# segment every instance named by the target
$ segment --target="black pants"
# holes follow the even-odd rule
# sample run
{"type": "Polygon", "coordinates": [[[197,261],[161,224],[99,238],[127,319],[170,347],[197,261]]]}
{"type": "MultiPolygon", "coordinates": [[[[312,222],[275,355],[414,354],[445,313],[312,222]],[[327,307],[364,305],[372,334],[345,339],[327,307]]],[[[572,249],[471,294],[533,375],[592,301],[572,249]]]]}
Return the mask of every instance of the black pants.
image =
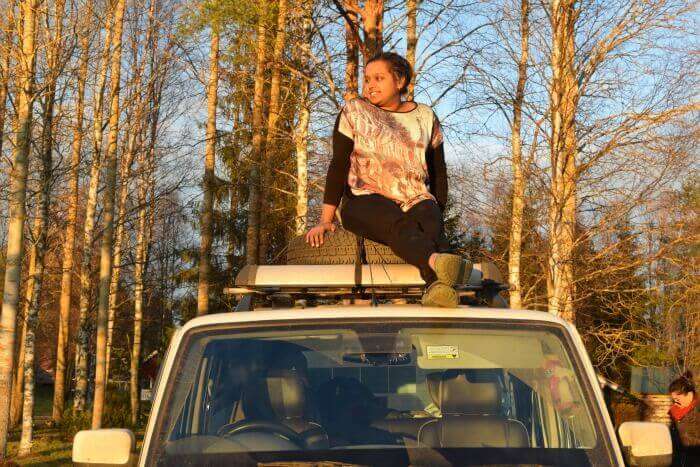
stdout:
{"type": "Polygon", "coordinates": [[[421,201],[406,212],[402,211],[396,203],[380,195],[373,194],[350,197],[346,199],[341,209],[341,216],[344,228],[355,234],[390,247],[395,254],[420,270],[421,276],[428,286],[438,278],[430,267],[428,261],[432,253],[448,251],[448,246],[444,235],[442,214],[436,202],[429,200],[421,201]]]}

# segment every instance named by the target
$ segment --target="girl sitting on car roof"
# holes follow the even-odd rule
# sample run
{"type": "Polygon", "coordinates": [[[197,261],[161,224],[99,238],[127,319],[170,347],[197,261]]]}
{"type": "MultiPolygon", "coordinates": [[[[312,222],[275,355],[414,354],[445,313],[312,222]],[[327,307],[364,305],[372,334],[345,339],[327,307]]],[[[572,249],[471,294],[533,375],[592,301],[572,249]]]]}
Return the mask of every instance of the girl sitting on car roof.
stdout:
{"type": "Polygon", "coordinates": [[[343,228],[357,235],[389,246],[396,255],[418,268],[427,286],[421,302],[425,306],[456,307],[459,301],[454,286],[466,282],[471,272],[471,264],[459,256],[449,253],[443,230],[443,216],[448,194],[442,130],[438,118],[429,106],[401,99],[407,92],[413,73],[409,61],[395,53],[385,52],[377,55],[367,62],[364,72],[363,96],[349,100],[338,115],[333,132],[333,156],[327,174],[321,220],[306,235],[306,242],[315,247],[322,245],[324,233],[335,230],[334,217],[339,203],[343,228]]]}

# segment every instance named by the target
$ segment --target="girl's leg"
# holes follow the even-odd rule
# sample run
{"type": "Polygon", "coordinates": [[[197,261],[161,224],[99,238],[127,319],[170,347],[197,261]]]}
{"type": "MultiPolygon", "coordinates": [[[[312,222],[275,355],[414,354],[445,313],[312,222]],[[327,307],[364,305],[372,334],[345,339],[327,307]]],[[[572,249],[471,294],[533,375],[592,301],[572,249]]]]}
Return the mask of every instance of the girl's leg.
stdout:
{"type": "MultiPolygon", "coordinates": [[[[437,204],[431,200],[419,202],[406,213],[415,220],[428,238],[433,242],[436,253],[451,253],[447,240],[444,234],[444,225],[442,215],[437,204]]],[[[468,281],[471,274],[472,265],[459,256],[452,254],[433,255],[430,265],[435,272],[437,278],[441,281],[451,286],[459,284],[463,284],[468,281]]]]}
{"type": "Polygon", "coordinates": [[[427,236],[413,217],[404,212],[392,201],[379,195],[364,195],[349,199],[343,206],[341,214],[344,228],[358,235],[389,246],[395,254],[403,259],[408,263],[417,267],[427,285],[435,281],[437,277],[428,264],[429,257],[436,252],[435,242],[427,236]]]}
{"type": "Polygon", "coordinates": [[[436,252],[440,253],[449,251],[449,245],[444,233],[444,225],[442,213],[439,208],[436,202],[429,200],[425,200],[412,207],[406,214],[416,222],[425,235],[433,244],[436,252]]]}

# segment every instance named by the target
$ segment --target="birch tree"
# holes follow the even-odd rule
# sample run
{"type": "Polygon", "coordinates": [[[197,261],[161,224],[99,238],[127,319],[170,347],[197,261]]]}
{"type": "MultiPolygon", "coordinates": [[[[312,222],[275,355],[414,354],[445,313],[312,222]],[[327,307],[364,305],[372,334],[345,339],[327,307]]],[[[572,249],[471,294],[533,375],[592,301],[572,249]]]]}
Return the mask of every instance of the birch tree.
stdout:
{"type": "Polygon", "coordinates": [[[5,135],[4,131],[7,112],[7,105],[6,107],[10,77],[10,70],[12,46],[13,37],[11,25],[11,12],[14,8],[14,5],[7,5],[7,13],[0,23],[1,30],[3,39],[3,43],[0,47],[0,154],[2,154],[4,139],[5,135]]]}
{"type": "Polygon", "coordinates": [[[26,187],[31,136],[32,113],[35,96],[34,92],[36,53],[35,47],[38,0],[25,0],[20,2],[22,28],[19,36],[21,47],[18,57],[17,133],[15,138],[10,183],[10,216],[8,228],[6,263],[3,292],[2,312],[0,316],[0,400],[0,453],[4,458],[6,451],[14,358],[16,322],[19,299],[24,237],[24,226],[26,215],[26,187]]]}
{"type": "Polygon", "coordinates": [[[575,40],[577,12],[574,0],[552,0],[550,8],[550,18],[552,30],[550,112],[551,125],[550,150],[551,184],[549,214],[549,232],[550,240],[549,273],[550,280],[548,311],[570,321],[574,321],[574,286],[573,259],[575,239],[576,211],[576,154],[577,150],[576,117],[579,99],[578,81],[575,70],[575,40]]]}
{"type": "MultiPolygon", "coordinates": [[[[149,175],[147,170],[141,170],[145,175],[139,186],[138,193],[139,207],[134,274],[134,323],[133,342],[130,363],[130,396],[131,418],[133,424],[137,423],[139,411],[139,368],[142,342],[141,341],[144,300],[144,277],[146,266],[148,216],[147,186],[145,177],[149,175]]],[[[142,161],[142,168],[147,169],[146,164],[151,165],[149,161],[144,157],[142,161]]]]}
{"type": "Polygon", "coordinates": [[[115,12],[113,49],[111,54],[110,75],[111,86],[110,97],[109,137],[105,159],[105,183],[103,205],[104,227],[100,255],[99,299],[97,316],[95,389],[92,413],[92,429],[101,428],[106,390],[106,340],[109,300],[109,288],[111,280],[112,266],[112,245],[114,233],[114,210],[117,167],[117,140],[119,135],[121,58],[122,46],[122,35],[124,15],[126,0],[117,0],[115,12]]]}
{"type": "Polygon", "coordinates": [[[254,81],[252,122],[252,156],[249,186],[248,219],[246,242],[246,264],[257,264],[259,257],[260,224],[261,210],[260,212],[261,168],[262,156],[265,146],[265,136],[263,131],[264,113],[264,101],[265,73],[267,57],[266,42],[266,19],[265,10],[268,3],[262,2],[259,7],[256,42],[256,63],[254,81]]]}
{"type": "Polygon", "coordinates": [[[212,22],[212,27],[209,58],[210,71],[206,94],[207,98],[207,117],[205,159],[205,170],[203,181],[204,198],[201,218],[199,275],[197,314],[201,316],[209,313],[209,288],[211,265],[211,251],[213,238],[213,218],[215,179],[215,162],[217,135],[216,123],[219,71],[219,25],[212,22]]]}
{"type": "Polygon", "coordinates": [[[146,42],[149,52],[149,72],[150,77],[147,94],[150,105],[147,122],[150,126],[147,147],[140,152],[139,161],[141,178],[138,193],[138,202],[139,208],[134,273],[134,310],[133,335],[130,364],[130,395],[131,423],[136,424],[138,420],[140,399],[139,375],[142,344],[143,311],[144,307],[144,285],[155,213],[155,197],[153,192],[155,183],[157,131],[159,124],[162,87],[167,71],[166,63],[170,42],[166,48],[166,52],[161,59],[162,63],[156,62],[158,27],[160,20],[156,16],[158,12],[156,8],[157,2],[152,0],[149,11],[149,24],[146,42]],[[148,185],[151,190],[149,199],[148,185]]]}
{"type": "Polygon", "coordinates": [[[311,83],[313,78],[312,73],[311,58],[312,54],[311,47],[313,28],[312,18],[313,0],[307,0],[300,4],[303,35],[300,54],[301,74],[299,81],[300,94],[299,99],[299,112],[294,134],[294,139],[296,152],[297,178],[296,216],[295,221],[295,235],[305,234],[307,227],[308,199],[308,160],[309,126],[311,110],[311,83]]]}
{"type": "Polygon", "coordinates": [[[87,2],[87,9],[79,27],[80,54],[76,90],[75,118],[71,151],[69,186],[70,194],[67,217],[62,264],[61,287],[59,303],[59,320],[56,353],[56,367],[54,379],[54,390],[52,408],[52,418],[55,423],[61,423],[65,402],[65,392],[67,347],[72,295],[76,236],[80,190],[80,174],[81,154],[83,146],[83,130],[85,89],[87,78],[91,44],[93,7],[92,2],[87,2]]]}
{"type": "Polygon", "coordinates": [[[107,9],[104,43],[100,63],[100,69],[95,90],[92,135],[92,158],[90,168],[88,190],[85,211],[85,219],[83,229],[82,252],[80,275],[79,315],[78,330],[75,355],[76,383],[74,393],[74,411],[79,412],[85,411],[88,383],[88,364],[90,324],[88,318],[90,306],[92,258],[98,190],[102,163],[101,155],[104,132],[104,97],[110,61],[110,52],[112,48],[112,33],[114,25],[115,9],[115,4],[109,3],[107,9]]]}
{"type": "Polygon", "coordinates": [[[345,31],[345,46],[346,54],[345,77],[345,91],[343,95],[344,100],[347,101],[358,96],[359,88],[358,84],[359,66],[359,44],[360,44],[358,32],[359,28],[358,23],[358,15],[348,10],[346,13],[344,25],[345,31]]]}
{"type": "MultiPolygon", "coordinates": [[[[416,52],[418,39],[417,34],[417,22],[418,4],[420,0],[406,0],[407,20],[406,39],[407,47],[406,58],[413,70],[415,70],[416,64],[416,52]]],[[[414,73],[408,87],[407,94],[407,100],[413,100],[414,96],[415,83],[416,77],[414,73]]]]}
{"type": "MultiPolygon", "coordinates": [[[[272,67],[267,125],[266,132],[267,137],[263,157],[261,163],[263,184],[260,193],[260,211],[268,214],[270,201],[273,197],[273,168],[277,166],[275,159],[276,142],[279,141],[278,126],[278,121],[280,117],[280,110],[281,72],[283,64],[283,55],[285,51],[288,8],[287,0],[277,0],[277,25],[272,57],[272,67]]],[[[261,230],[259,242],[258,264],[265,264],[270,235],[269,221],[272,217],[265,214],[262,218],[267,220],[261,224],[261,230]]]]}
{"type": "MultiPolygon", "coordinates": [[[[54,129],[54,110],[58,79],[62,71],[62,52],[64,48],[63,25],[65,13],[65,0],[54,0],[53,5],[53,25],[52,30],[47,31],[46,60],[47,76],[45,85],[46,91],[42,123],[43,125],[40,148],[41,166],[39,210],[35,224],[36,241],[32,246],[32,256],[35,261],[32,298],[28,305],[28,312],[25,317],[24,334],[24,388],[22,432],[18,454],[20,456],[27,455],[31,450],[33,435],[35,337],[35,329],[39,311],[39,304],[45,266],[44,262],[45,254],[50,200],[53,163],[54,129]]],[[[51,13],[47,7],[46,14],[46,24],[51,25],[51,13]]]]}
{"type": "Polygon", "coordinates": [[[509,294],[511,308],[519,309],[523,307],[521,292],[520,273],[523,221],[525,201],[525,181],[522,152],[522,137],[521,133],[523,104],[528,70],[530,25],[529,21],[530,7],[529,0],[521,0],[520,7],[520,58],[518,64],[518,75],[515,96],[513,103],[513,114],[511,128],[511,161],[513,174],[512,191],[512,206],[511,225],[509,242],[508,273],[510,288],[509,294]]]}
{"type": "MultiPolygon", "coordinates": [[[[145,72],[146,54],[141,57],[138,56],[139,47],[138,35],[134,32],[131,42],[132,60],[136,64],[131,85],[131,97],[128,101],[127,121],[129,124],[125,131],[125,146],[121,163],[119,178],[119,193],[116,199],[116,230],[113,251],[113,265],[109,291],[108,323],[107,328],[105,380],[109,382],[113,334],[118,305],[118,294],[122,265],[122,253],[124,249],[124,245],[127,216],[127,204],[133,165],[137,154],[141,149],[147,97],[142,91],[142,77],[145,72]]],[[[149,20],[146,32],[145,44],[149,44],[152,26],[152,10],[156,0],[152,0],[149,9],[149,20]]]]}
{"type": "Polygon", "coordinates": [[[347,23],[354,39],[359,47],[363,57],[363,65],[374,56],[382,51],[384,44],[384,0],[365,0],[360,7],[360,1],[354,0],[343,0],[341,5],[340,0],[334,0],[334,2],[347,23]],[[361,39],[357,25],[349,15],[350,12],[360,20],[363,34],[361,39]]]}

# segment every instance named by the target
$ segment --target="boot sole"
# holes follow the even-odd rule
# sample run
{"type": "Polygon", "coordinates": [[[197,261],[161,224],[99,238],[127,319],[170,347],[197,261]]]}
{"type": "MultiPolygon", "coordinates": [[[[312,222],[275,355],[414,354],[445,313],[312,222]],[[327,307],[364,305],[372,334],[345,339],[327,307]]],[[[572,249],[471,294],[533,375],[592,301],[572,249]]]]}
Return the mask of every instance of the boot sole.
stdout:
{"type": "Polygon", "coordinates": [[[457,308],[459,301],[458,296],[455,290],[447,284],[440,282],[436,282],[430,286],[423,296],[421,303],[426,307],[457,308]]]}

